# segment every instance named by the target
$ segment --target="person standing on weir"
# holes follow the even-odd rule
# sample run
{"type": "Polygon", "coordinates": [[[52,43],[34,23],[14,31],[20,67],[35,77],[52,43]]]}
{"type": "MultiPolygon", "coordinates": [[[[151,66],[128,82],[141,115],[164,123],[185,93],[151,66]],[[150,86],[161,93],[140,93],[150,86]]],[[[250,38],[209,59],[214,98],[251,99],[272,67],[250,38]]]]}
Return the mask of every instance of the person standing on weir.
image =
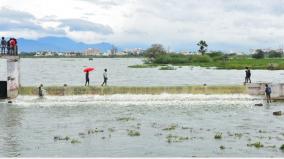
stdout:
{"type": "Polygon", "coordinates": [[[271,89],[268,85],[268,84],[265,85],[266,89],[265,87],[265,92],[267,100],[267,103],[272,103],[271,97],[271,93],[272,93],[271,89]]]}
{"type": "Polygon", "coordinates": [[[103,85],[107,86],[107,82],[108,78],[107,73],[107,69],[105,69],[103,75],[104,81],[101,86],[105,86],[103,85]]]}
{"type": "Polygon", "coordinates": [[[86,79],[85,86],[89,86],[89,72],[87,70],[86,75],[86,79]]]}
{"type": "Polygon", "coordinates": [[[246,70],[245,73],[246,71],[245,84],[250,83],[251,83],[251,72],[249,68],[247,67],[246,66],[246,70]]]}
{"type": "Polygon", "coordinates": [[[5,55],[5,51],[7,43],[4,37],[2,37],[1,42],[1,54],[5,55]]]}
{"type": "Polygon", "coordinates": [[[11,38],[10,41],[10,54],[12,55],[16,55],[16,42],[14,38],[11,38]]]}
{"type": "Polygon", "coordinates": [[[41,99],[44,95],[43,83],[42,85],[41,83],[38,89],[38,94],[40,98],[41,96],[41,99]]]}

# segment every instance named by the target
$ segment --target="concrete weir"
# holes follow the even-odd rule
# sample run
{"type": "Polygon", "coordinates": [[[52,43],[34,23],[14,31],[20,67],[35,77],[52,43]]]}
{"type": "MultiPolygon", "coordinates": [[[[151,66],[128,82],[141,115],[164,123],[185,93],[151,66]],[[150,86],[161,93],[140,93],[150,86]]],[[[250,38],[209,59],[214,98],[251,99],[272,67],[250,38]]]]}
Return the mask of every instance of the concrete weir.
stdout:
{"type": "Polygon", "coordinates": [[[6,98],[10,99],[15,98],[18,96],[20,85],[20,63],[19,65],[20,60],[19,56],[1,56],[0,58],[5,60],[7,64],[7,77],[5,81],[2,81],[0,82],[4,84],[1,84],[1,96],[0,98],[6,98]]]}
{"type": "MultiPolygon", "coordinates": [[[[171,94],[244,94],[247,92],[247,88],[244,86],[183,86],[161,87],[112,87],[114,86],[108,87],[94,87],[72,86],[59,86],[55,87],[49,86],[51,87],[45,87],[43,88],[47,91],[48,95],[56,96],[79,95],[101,95],[124,94],[152,94],[154,95],[166,93],[171,94]]],[[[37,95],[38,93],[38,88],[36,87],[21,87],[19,93],[20,91],[20,95],[37,95]]]]}

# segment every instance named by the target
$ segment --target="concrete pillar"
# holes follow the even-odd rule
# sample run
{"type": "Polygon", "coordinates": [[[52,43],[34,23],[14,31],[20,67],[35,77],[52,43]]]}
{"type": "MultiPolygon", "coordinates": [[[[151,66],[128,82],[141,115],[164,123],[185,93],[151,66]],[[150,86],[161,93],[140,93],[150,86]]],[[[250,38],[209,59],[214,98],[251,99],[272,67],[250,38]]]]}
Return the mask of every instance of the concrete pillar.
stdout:
{"type": "Polygon", "coordinates": [[[18,96],[20,84],[20,58],[17,56],[8,56],[7,58],[6,56],[7,62],[7,97],[10,98],[16,98],[18,96]]]}

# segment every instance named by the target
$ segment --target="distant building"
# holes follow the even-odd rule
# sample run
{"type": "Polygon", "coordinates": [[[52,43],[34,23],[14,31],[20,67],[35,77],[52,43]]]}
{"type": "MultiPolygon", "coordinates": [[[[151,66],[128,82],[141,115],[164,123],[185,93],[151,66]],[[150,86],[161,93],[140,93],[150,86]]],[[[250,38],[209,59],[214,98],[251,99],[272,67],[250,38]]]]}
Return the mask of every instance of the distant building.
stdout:
{"type": "Polygon", "coordinates": [[[116,55],[118,53],[118,49],[114,46],[112,46],[111,53],[111,55],[116,55]]]}
{"type": "Polygon", "coordinates": [[[93,48],[88,48],[83,54],[83,56],[100,56],[100,52],[101,53],[99,49],[93,48]]]}
{"type": "Polygon", "coordinates": [[[124,49],[126,50],[122,51],[128,55],[140,55],[144,54],[145,50],[141,48],[134,48],[132,49],[124,49]]]}

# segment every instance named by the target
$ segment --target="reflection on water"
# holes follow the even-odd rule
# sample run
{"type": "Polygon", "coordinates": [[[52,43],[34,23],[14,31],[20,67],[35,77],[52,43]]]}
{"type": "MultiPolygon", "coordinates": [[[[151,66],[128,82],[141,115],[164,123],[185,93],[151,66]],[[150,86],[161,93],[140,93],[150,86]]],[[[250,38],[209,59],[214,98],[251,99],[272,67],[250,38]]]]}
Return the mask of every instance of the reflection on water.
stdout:
{"type": "Polygon", "coordinates": [[[1,146],[0,151],[0,156],[8,157],[12,156],[31,157],[143,157],[189,157],[193,156],[206,157],[226,156],[245,157],[279,157],[284,156],[283,152],[278,149],[284,141],[283,117],[276,117],[272,115],[273,111],[284,109],[282,103],[274,103],[269,106],[257,107],[253,104],[263,102],[261,98],[247,95],[175,95],[164,94],[162,95],[126,95],[92,96],[46,97],[46,99],[37,99],[37,97],[21,96],[12,104],[8,105],[5,101],[0,101],[1,118],[0,135],[1,146]],[[55,136],[67,136],[81,142],[76,144],[71,144],[71,141],[62,141],[54,140],[55,136]],[[172,142],[168,142],[168,136],[188,137],[188,140],[172,142]],[[246,145],[260,141],[265,147],[258,149],[246,145]],[[129,130],[139,131],[140,136],[133,137],[128,135],[129,130]],[[222,140],[214,140],[214,135],[218,132],[222,133],[222,140]],[[222,144],[226,148],[223,150],[219,149],[222,144]],[[164,130],[174,125],[174,129],[164,130]],[[89,134],[90,130],[97,131],[89,134]]]}
{"type": "MultiPolygon", "coordinates": [[[[65,84],[72,85],[83,85],[85,78],[83,71],[83,68],[87,66],[96,68],[96,70],[90,74],[91,85],[100,85],[103,80],[103,70],[108,67],[109,85],[122,86],[165,86],[201,85],[205,84],[214,85],[220,85],[241,84],[244,80],[244,70],[222,70],[208,69],[196,67],[184,67],[171,71],[163,71],[158,68],[146,68],[142,69],[128,68],[129,65],[142,64],[142,59],[130,58],[117,58],[113,59],[109,58],[105,59],[101,58],[96,58],[92,61],[83,58],[71,59],[31,59],[23,58],[21,61],[21,84],[25,86],[44,84],[45,85],[61,85],[65,84]]],[[[278,82],[283,82],[283,78],[284,70],[277,71],[256,70],[252,70],[252,78],[253,82],[257,81],[278,82]]],[[[0,81],[2,74],[4,78],[3,70],[0,68],[0,81]]]]}

